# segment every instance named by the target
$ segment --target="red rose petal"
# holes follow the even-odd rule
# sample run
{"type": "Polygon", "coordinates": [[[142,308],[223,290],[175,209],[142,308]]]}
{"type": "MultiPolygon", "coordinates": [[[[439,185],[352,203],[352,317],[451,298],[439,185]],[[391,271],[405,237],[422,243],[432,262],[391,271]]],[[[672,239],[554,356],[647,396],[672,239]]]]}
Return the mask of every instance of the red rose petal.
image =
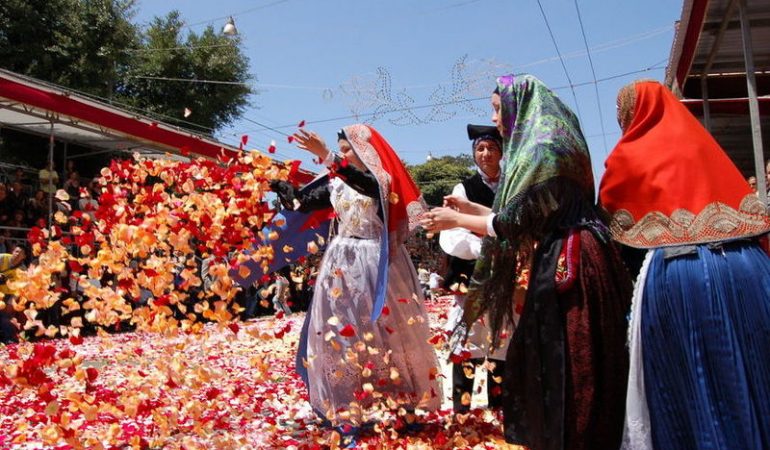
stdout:
{"type": "Polygon", "coordinates": [[[94,367],[90,367],[86,369],[86,373],[88,382],[91,382],[95,381],[99,374],[98,370],[94,367]]]}
{"type": "Polygon", "coordinates": [[[355,336],[356,332],[355,328],[350,324],[348,324],[339,331],[340,335],[344,337],[350,337],[355,336]]]}

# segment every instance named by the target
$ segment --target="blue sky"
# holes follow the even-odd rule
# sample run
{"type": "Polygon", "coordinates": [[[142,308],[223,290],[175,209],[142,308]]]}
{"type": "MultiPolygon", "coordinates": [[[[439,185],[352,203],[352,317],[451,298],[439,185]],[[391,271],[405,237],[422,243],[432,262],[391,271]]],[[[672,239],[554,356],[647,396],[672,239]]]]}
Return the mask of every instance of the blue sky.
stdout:
{"type": "Polygon", "coordinates": [[[681,3],[668,0],[629,1],[577,0],[597,80],[652,67],[656,69],[593,84],[593,77],[576,11],[575,0],[540,0],[572,83],[577,85],[573,93],[536,0],[275,0],[161,1],[139,0],[135,16],[139,24],[177,8],[192,30],[200,32],[208,23],[220,30],[229,15],[233,15],[248,57],[258,93],[251,98],[252,106],[242,119],[216,136],[223,141],[237,144],[242,134],[249,134],[249,145],[264,148],[275,138],[280,159],[302,159],[307,169],[318,170],[305,153],[286,142],[286,137],[253,121],[290,134],[299,120],[307,120],[307,128],[317,131],[330,143],[336,140],[336,130],[347,124],[364,121],[376,127],[408,163],[422,163],[430,152],[435,156],[470,152],[465,129],[466,123],[490,123],[489,93],[494,87],[494,76],[512,72],[530,72],[541,79],[578,113],[592,154],[596,180],[601,176],[605,158],[620,136],[615,117],[615,96],[621,85],[641,77],[662,80],[674,33],[674,23],[680,17],[681,3]],[[438,109],[425,106],[442,102],[438,109]]]}

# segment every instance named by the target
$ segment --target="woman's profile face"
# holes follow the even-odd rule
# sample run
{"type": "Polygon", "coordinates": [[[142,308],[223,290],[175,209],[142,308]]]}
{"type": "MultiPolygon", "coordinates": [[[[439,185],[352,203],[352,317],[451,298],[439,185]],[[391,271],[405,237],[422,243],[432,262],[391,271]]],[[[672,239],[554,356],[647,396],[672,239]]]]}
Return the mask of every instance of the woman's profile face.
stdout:
{"type": "Polygon", "coordinates": [[[493,110],[492,121],[496,126],[500,134],[503,135],[504,133],[504,128],[501,115],[501,98],[499,94],[493,93],[491,98],[491,102],[493,110]]]}
{"type": "Polygon", "coordinates": [[[353,149],[349,141],[342,139],[341,138],[338,142],[340,152],[343,157],[351,164],[360,170],[365,171],[366,167],[353,149]]]}

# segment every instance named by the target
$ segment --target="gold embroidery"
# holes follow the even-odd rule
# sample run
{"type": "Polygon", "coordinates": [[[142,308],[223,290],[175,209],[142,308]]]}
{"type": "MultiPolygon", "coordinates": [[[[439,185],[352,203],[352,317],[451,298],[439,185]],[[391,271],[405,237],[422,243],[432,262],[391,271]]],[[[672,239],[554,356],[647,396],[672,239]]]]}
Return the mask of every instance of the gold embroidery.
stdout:
{"type": "Polygon", "coordinates": [[[656,211],[647,214],[637,223],[627,210],[619,210],[613,215],[610,227],[613,235],[617,241],[633,247],[646,248],[715,242],[744,237],[756,236],[770,231],[770,222],[764,205],[755,194],[749,194],[743,199],[738,211],[720,202],[709,203],[698,215],[683,209],[675,210],[670,217],[656,211]]]}

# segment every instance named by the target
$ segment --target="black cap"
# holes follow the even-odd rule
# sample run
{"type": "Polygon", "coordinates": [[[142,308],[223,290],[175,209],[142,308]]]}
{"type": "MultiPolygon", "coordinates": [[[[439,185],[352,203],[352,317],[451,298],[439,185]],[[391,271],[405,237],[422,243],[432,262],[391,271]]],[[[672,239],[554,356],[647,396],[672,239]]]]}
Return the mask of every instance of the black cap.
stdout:
{"type": "Polygon", "coordinates": [[[467,124],[467,131],[469,139],[474,142],[474,147],[478,140],[494,140],[500,145],[502,140],[499,132],[497,128],[493,126],[467,124]]]}

